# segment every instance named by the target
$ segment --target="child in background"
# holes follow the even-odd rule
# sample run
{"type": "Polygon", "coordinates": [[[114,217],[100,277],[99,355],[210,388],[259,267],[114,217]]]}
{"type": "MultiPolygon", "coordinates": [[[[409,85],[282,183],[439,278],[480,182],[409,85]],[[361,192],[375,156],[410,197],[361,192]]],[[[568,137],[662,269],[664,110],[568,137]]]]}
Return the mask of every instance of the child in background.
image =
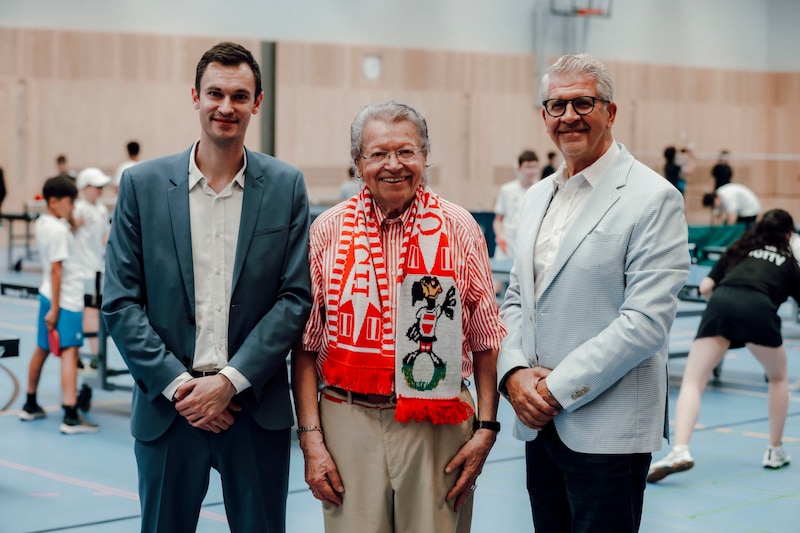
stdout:
{"type": "MultiPolygon", "coordinates": [[[[81,171],[77,177],[77,188],[81,197],[76,201],[72,217],[75,229],[74,233],[76,244],[75,263],[76,271],[84,282],[83,332],[97,332],[99,325],[99,302],[106,243],[110,227],[108,207],[99,200],[103,193],[103,188],[111,182],[111,178],[97,168],[89,167],[81,171]]],[[[98,349],[96,336],[89,339],[91,353],[97,354],[98,349]]]]}
{"type": "Polygon", "coordinates": [[[82,325],[83,283],[75,271],[74,264],[75,242],[67,219],[71,216],[77,194],[76,186],[69,178],[55,177],[47,180],[43,188],[43,194],[48,210],[37,219],[35,229],[36,241],[42,263],[42,281],[39,287],[40,308],[38,322],[37,345],[30,361],[27,390],[27,399],[20,414],[22,421],[28,421],[46,417],[45,412],[37,403],[36,394],[44,363],[51,350],[49,338],[53,330],[57,331],[61,343],[51,349],[61,351],[61,382],[64,416],[60,429],[61,433],[70,434],[98,431],[98,425],[88,422],[77,410],[77,366],[78,350],[83,341],[82,325]]]}

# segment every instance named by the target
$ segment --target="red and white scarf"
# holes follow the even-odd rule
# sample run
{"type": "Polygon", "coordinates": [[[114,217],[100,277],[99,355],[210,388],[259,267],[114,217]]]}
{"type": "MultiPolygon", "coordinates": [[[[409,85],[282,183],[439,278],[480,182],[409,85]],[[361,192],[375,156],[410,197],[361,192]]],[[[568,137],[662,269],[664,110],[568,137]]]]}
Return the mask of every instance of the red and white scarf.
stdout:
{"type": "Polygon", "coordinates": [[[421,186],[417,191],[404,226],[399,270],[396,279],[390,279],[387,274],[379,227],[374,212],[375,206],[369,189],[365,188],[349,201],[337,249],[334,269],[329,278],[326,305],[329,348],[322,371],[327,383],[353,392],[397,395],[396,419],[402,422],[427,420],[436,423],[458,424],[473,415],[472,407],[460,400],[462,356],[462,338],[461,303],[456,284],[456,273],[439,197],[421,186]],[[400,283],[397,293],[397,325],[392,322],[392,304],[389,300],[389,283],[400,283]]]}

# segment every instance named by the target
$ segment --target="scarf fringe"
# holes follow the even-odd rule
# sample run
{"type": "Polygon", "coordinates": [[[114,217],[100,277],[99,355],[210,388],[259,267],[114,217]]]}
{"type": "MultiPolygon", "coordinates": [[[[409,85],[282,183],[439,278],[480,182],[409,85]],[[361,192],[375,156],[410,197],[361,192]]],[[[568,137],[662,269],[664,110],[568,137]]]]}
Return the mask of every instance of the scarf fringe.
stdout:
{"type": "Polygon", "coordinates": [[[337,361],[337,364],[324,364],[322,373],[327,384],[354,392],[387,395],[392,394],[393,388],[394,368],[365,368],[346,366],[337,361]]]}
{"type": "Polygon", "coordinates": [[[458,398],[441,400],[437,399],[424,399],[404,397],[398,397],[395,415],[395,419],[400,422],[406,423],[413,420],[419,422],[427,420],[435,424],[459,424],[469,419],[474,413],[473,407],[458,398]]]}

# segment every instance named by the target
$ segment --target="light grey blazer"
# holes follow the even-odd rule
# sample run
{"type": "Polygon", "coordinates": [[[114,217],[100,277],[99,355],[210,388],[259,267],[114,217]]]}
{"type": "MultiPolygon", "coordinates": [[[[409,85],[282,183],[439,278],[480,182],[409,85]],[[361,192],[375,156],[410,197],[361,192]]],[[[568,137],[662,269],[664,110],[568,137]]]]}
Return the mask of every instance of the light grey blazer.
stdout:
{"type": "MultiPolygon", "coordinates": [[[[549,274],[539,282],[545,285],[537,305],[534,296],[533,254],[536,237],[554,191],[552,176],[539,182],[527,191],[519,224],[516,261],[500,315],[509,329],[498,358],[498,377],[501,393],[508,373],[515,368],[541,366],[554,369],[547,379],[548,388],[564,408],[554,419],[558,435],[571,450],[584,453],[643,453],[657,451],[667,433],[667,383],[668,335],[676,313],[677,293],[688,277],[689,258],[683,200],[678,190],[662,177],[638,161],[621,145],[619,154],[565,234],[549,274]]],[[[523,440],[532,440],[538,433],[515,420],[514,435],[523,440]]]]}

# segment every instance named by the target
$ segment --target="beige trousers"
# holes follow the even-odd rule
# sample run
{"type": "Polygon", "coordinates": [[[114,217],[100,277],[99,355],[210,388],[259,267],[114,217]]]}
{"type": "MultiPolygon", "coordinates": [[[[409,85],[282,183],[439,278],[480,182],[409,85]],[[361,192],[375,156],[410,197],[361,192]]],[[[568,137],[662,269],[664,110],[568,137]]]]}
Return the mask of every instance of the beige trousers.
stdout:
{"type": "MultiPolygon", "coordinates": [[[[326,444],[337,466],[345,487],[342,506],[323,505],[325,533],[466,533],[470,531],[473,501],[471,496],[459,512],[453,511],[452,502],[444,498],[456,481],[461,470],[445,475],[445,466],[472,435],[472,418],[459,425],[420,423],[399,423],[394,418],[393,404],[373,405],[347,402],[347,398],[326,388],[320,398],[321,419],[326,444]]],[[[460,397],[475,408],[470,392],[463,386],[460,397]]]]}

